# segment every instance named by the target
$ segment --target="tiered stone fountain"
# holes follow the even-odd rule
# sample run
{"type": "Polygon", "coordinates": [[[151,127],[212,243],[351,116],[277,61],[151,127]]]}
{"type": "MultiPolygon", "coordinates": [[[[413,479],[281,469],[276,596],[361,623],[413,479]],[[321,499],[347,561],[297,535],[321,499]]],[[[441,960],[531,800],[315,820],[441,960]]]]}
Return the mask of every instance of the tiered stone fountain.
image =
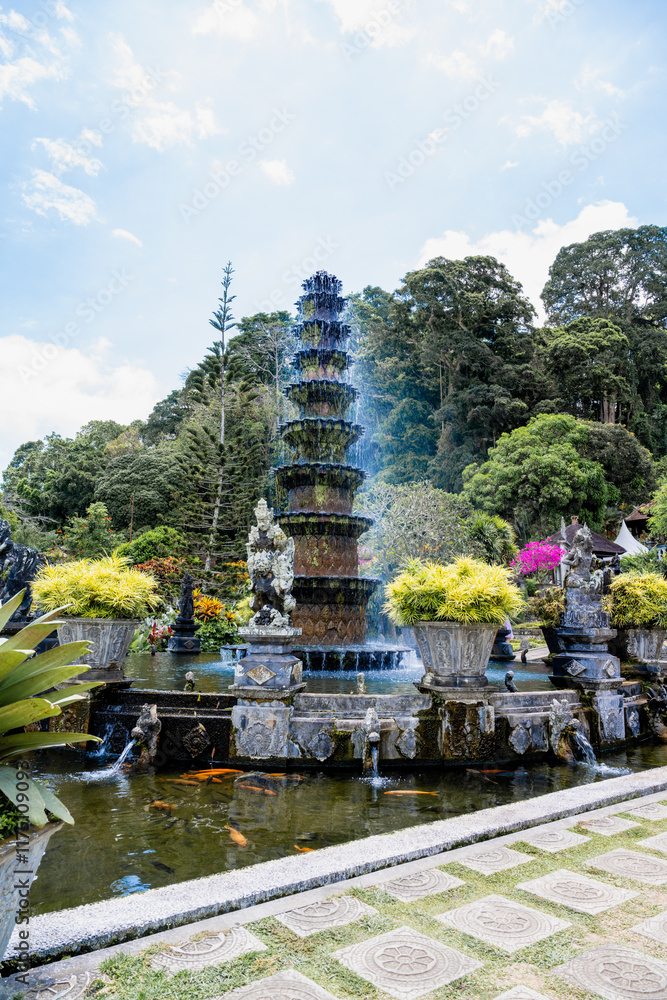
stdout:
{"type": "Polygon", "coordinates": [[[350,355],[346,352],[351,328],[342,318],[347,302],[341,295],[342,283],[335,277],[321,270],[303,283],[304,294],[299,298],[296,334],[300,345],[292,361],[297,379],[285,392],[300,414],[280,427],[289,461],[275,470],[277,491],[281,507],[280,523],[295,542],[295,575],[293,591],[297,604],[292,616],[293,624],[303,631],[299,652],[307,669],[341,669],[358,670],[396,667],[403,648],[366,644],[366,608],[380,581],[358,576],[357,540],[373,523],[367,518],[352,514],[354,497],[365,476],[364,470],[345,463],[348,450],[363,435],[363,427],[348,418],[358,393],[349,380],[350,355]]]}

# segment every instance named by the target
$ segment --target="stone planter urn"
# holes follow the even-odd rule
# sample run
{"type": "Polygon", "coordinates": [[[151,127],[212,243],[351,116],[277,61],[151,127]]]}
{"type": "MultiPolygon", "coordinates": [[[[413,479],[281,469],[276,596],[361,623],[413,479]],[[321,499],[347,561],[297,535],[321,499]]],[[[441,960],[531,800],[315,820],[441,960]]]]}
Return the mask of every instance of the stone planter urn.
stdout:
{"type": "Polygon", "coordinates": [[[618,629],[616,637],[609,641],[609,650],[623,662],[635,661],[637,672],[652,678],[664,678],[667,674],[667,661],[663,654],[663,645],[667,637],[667,629],[661,628],[631,628],[627,629],[618,629]]]}
{"type": "Polygon", "coordinates": [[[453,622],[420,622],[415,624],[414,631],[426,672],[417,686],[422,691],[459,696],[466,693],[474,694],[488,685],[486,670],[498,628],[497,624],[464,624],[453,622]]]}
{"type": "Polygon", "coordinates": [[[68,617],[58,629],[58,638],[61,645],[67,642],[86,640],[91,644],[90,652],[72,662],[76,664],[87,664],[91,668],[85,675],[85,681],[103,681],[107,683],[125,682],[123,663],[139,621],[134,619],[116,619],[68,617]]]}
{"type": "MultiPolygon", "coordinates": [[[[32,882],[51,836],[63,826],[63,822],[51,822],[41,828],[31,827],[27,833],[19,833],[0,843],[0,962],[5,958],[18,960],[22,954],[19,950],[9,955],[5,955],[12,933],[16,925],[16,914],[22,898],[26,899],[25,892],[32,882]],[[19,856],[26,858],[26,862],[19,862],[19,856]],[[18,894],[23,890],[23,898],[18,894]]],[[[23,923],[19,927],[25,929],[31,925],[23,923]]]]}

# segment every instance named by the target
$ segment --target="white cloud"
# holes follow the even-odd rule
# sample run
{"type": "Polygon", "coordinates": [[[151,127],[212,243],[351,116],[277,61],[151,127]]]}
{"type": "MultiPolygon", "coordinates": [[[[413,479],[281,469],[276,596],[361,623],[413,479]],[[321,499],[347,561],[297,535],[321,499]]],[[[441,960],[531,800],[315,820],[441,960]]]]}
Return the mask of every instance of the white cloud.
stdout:
{"type": "Polygon", "coordinates": [[[92,220],[98,218],[95,203],[88,195],[76,188],[66,185],[53,174],[42,170],[33,170],[31,181],[24,184],[23,199],[24,203],[38,214],[44,216],[52,209],[56,211],[62,221],[67,221],[77,225],[86,225],[92,220]]]}
{"type": "Polygon", "coordinates": [[[600,79],[601,69],[595,68],[586,63],[576,81],[577,88],[581,90],[591,88],[610,97],[625,97],[625,92],[608,81],[600,79]]]}
{"type": "MultiPolygon", "coordinates": [[[[208,101],[196,104],[194,113],[178,106],[172,101],[159,101],[153,92],[156,82],[135,59],[131,49],[121,35],[112,36],[112,43],[117,59],[112,81],[115,86],[138,96],[133,98],[134,110],[134,120],[132,126],[132,137],[134,142],[142,142],[161,152],[174,145],[194,145],[194,138],[204,139],[223,132],[208,101]]],[[[171,74],[172,81],[176,74],[171,74]]]]}
{"type": "Polygon", "coordinates": [[[152,370],[127,360],[113,366],[107,354],[109,342],[101,339],[87,351],[72,347],[58,348],[51,342],[39,343],[17,334],[0,338],[0,349],[6,374],[0,399],[0,424],[3,428],[0,461],[5,468],[17,446],[25,441],[37,439],[52,431],[71,437],[82,424],[94,419],[112,419],[125,423],[147,416],[160,396],[159,388],[152,370]],[[20,423],[14,418],[19,411],[21,415],[20,423]]]}
{"type": "Polygon", "coordinates": [[[102,146],[102,138],[100,134],[84,127],[77,140],[71,141],[61,138],[53,140],[46,138],[36,138],[32,145],[33,150],[38,144],[43,147],[51,161],[52,170],[59,176],[78,166],[82,167],[86,174],[90,176],[97,176],[102,166],[101,160],[89,155],[91,146],[102,146]]]}
{"type": "Polygon", "coordinates": [[[214,4],[198,14],[192,25],[192,34],[197,35],[205,35],[214,33],[222,37],[228,37],[243,41],[251,39],[259,27],[260,22],[256,15],[242,3],[236,3],[232,0],[217,0],[214,4]]]}
{"type": "Polygon", "coordinates": [[[141,240],[129,231],[122,229],[114,229],[112,232],[112,237],[126,240],[135,244],[140,247],[144,246],[141,240]]]}
{"type": "Polygon", "coordinates": [[[564,146],[585,142],[602,124],[591,114],[585,117],[569,105],[557,98],[548,103],[541,114],[537,116],[524,116],[521,123],[515,127],[516,134],[522,137],[526,137],[536,130],[544,130],[552,133],[555,138],[564,146]]]}
{"type": "MultiPolygon", "coordinates": [[[[404,44],[414,36],[415,30],[398,23],[397,17],[401,10],[394,14],[384,0],[326,0],[333,10],[339,22],[341,32],[345,34],[354,34],[358,32],[366,36],[366,42],[370,47],[393,46],[404,44]]],[[[401,5],[405,9],[407,5],[401,5]]]]}
{"type": "Polygon", "coordinates": [[[503,59],[507,57],[514,48],[514,39],[501,29],[497,29],[491,33],[487,40],[480,48],[483,55],[487,57],[492,57],[498,59],[503,59]]]}
{"type": "Polygon", "coordinates": [[[637,219],[630,216],[625,205],[620,202],[603,201],[584,207],[576,218],[560,226],[551,219],[540,220],[530,232],[507,230],[492,232],[475,241],[464,231],[446,231],[442,236],[427,240],[420,253],[417,267],[421,267],[428,261],[438,256],[459,260],[469,256],[492,255],[505,264],[512,275],[520,281],[528,298],[537,309],[542,322],[544,318],[540,295],[548,276],[548,270],[559,250],[564,246],[583,241],[595,232],[637,226],[637,219]]]}
{"type": "Polygon", "coordinates": [[[500,167],[501,171],[503,171],[517,167],[519,165],[519,161],[510,161],[509,159],[500,167]]]}
{"type": "MultiPolygon", "coordinates": [[[[0,52],[6,60],[0,67],[0,102],[6,97],[21,102],[34,110],[35,104],[30,91],[37,84],[50,80],[62,80],[68,75],[67,54],[60,43],[42,27],[38,27],[16,11],[11,10],[6,14],[0,12],[0,52]],[[15,52],[15,42],[20,39],[20,52],[15,52]],[[1,32],[8,29],[14,37],[9,37],[1,32]]],[[[59,32],[66,49],[79,45],[79,38],[72,28],[61,28],[59,32]]],[[[73,16],[63,3],[57,3],[54,12],[58,19],[72,20],[73,16]]]]}
{"type": "Polygon", "coordinates": [[[448,56],[437,56],[432,53],[427,54],[425,61],[427,66],[429,65],[443,72],[451,78],[458,79],[473,79],[478,77],[480,72],[476,60],[466,53],[461,50],[455,50],[448,56]]]}
{"type": "Polygon", "coordinates": [[[273,182],[278,185],[289,185],[295,181],[295,175],[288,166],[286,160],[279,160],[259,160],[258,164],[263,173],[273,182]]]}
{"type": "Polygon", "coordinates": [[[547,19],[554,21],[558,21],[574,12],[572,2],[572,0],[544,0],[539,6],[534,17],[535,22],[539,23],[547,19]]]}

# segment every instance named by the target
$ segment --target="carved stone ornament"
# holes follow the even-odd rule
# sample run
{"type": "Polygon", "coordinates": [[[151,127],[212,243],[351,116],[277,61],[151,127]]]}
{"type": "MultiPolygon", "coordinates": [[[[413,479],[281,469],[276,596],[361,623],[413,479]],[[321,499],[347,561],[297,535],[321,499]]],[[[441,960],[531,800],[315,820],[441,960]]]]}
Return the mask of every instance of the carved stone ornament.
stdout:
{"type": "Polygon", "coordinates": [[[254,682],[260,686],[266,683],[277,675],[263,664],[260,664],[250,670],[244,675],[251,678],[254,682]]]}
{"type": "Polygon", "coordinates": [[[570,661],[570,662],[567,668],[568,673],[573,676],[578,676],[585,671],[586,668],[585,665],[574,659],[570,661]]]}
{"type": "Polygon", "coordinates": [[[321,729],[307,742],[307,748],[314,757],[321,761],[328,759],[333,753],[335,749],[335,744],[329,733],[325,729],[321,729]]]}
{"type": "Polygon", "coordinates": [[[200,722],[183,737],[182,741],[183,745],[193,758],[199,755],[211,745],[211,740],[204,726],[200,722]]]}
{"type": "Polygon", "coordinates": [[[273,510],[269,508],[265,499],[261,499],[254,511],[257,522],[251,529],[246,547],[247,551],[247,562],[252,592],[250,607],[256,613],[249,623],[251,627],[261,628],[272,627],[278,628],[290,626],[290,613],[297,604],[291,594],[294,577],[294,543],[274,520],[273,510]]]}
{"type": "Polygon", "coordinates": [[[570,706],[564,698],[560,703],[557,699],[553,699],[549,714],[549,736],[552,750],[557,753],[560,735],[564,727],[572,721],[574,717],[570,706]]]}
{"type": "Polygon", "coordinates": [[[532,741],[530,727],[520,724],[513,728],[508,741],[517,753],[522,754],[530,747],[532,741]]]}
{"type": "Polygon", "coordinates": [[[419,742],[414,728],[407,728],[401,732],[401,734],[396,741],[395,745],[402,755],[413,760],[417,753],[419,742]]]}

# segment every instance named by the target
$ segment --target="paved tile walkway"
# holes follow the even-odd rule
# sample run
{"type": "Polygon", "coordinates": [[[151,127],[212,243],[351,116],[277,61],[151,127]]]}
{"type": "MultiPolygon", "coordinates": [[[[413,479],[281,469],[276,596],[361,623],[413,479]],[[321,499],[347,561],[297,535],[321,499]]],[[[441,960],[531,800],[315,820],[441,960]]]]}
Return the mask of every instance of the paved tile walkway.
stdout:
{"type": "Polygon", "coordinates": [[[667,1000],[667,794],[663,792],[589,813],[506,836],[258,906],[35,970],[25,1000],[230,1000],[465,1000],[667,1000]]]}

